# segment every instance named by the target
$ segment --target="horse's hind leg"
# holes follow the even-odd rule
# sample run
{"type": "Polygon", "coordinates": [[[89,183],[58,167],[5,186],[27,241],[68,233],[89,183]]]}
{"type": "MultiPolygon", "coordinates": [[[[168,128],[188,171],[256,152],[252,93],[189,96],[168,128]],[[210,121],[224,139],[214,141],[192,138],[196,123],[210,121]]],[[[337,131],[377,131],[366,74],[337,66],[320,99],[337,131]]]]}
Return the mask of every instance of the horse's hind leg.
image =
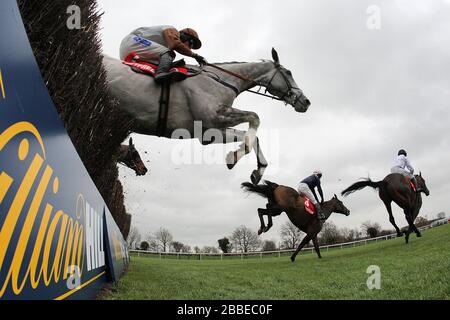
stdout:
{"type": "Polygon", "coordinates": [[[271,208],[272,206],[269,202],[266,206],[267,210],[266,209],[266,213],[268,217],[268,223],[266,227],[264,228],[263,232],[267,232],[272,226],[273,225],[272,218],[273,216],[277,216],[281,214],[284,211],[281,209],[271,208]]]}
{"type": "Polygon", "coordinates": [[[261,225],[259,230],[258,231],[258,235],[262,234],[260,233],[266,232],[273,226],[272,217],[272,216],[276,216],[281,214],[283,210],[277,209],[270,209],[271,205],[267,203],[266,208],[268,209],[258,208],[258,214],[260,219],[261,225]],[[268,222],[267,227],[264,223],[263,215],[267,215],[268,217],[268,222]]]}
{"type": "MultiPolygon", "coordinates": [[[[408,234],[414,232],[416,233],[417,237],[421,237],[421,233],[420,232],[414,224],[413,214],[412,210],[409,210],[405,209],[404,211],[406,219],[409,225],[408,234]]],[[[408,243],[407,241],[406,243],[408,243]]]]}
{"type": "Polygon", "coordinates": [[[394,217],[392,211],[391,201],[383,199],[382,199],[385,205],[389,215],[389,220],[390,222],[394,227],[397,233],[397,237],[401,237],[403,234],[400,230],[398,226],[396,225],[394,217]]]}
{"type": "Polygon", "coordinates": [[[301,242],[294,253],[293,254],[290,259],[291,259],[292,262],[294,262],[297,255],[302,248],[311,240],[311,236],[307,234],[302,240],[301,242]]]}
{"type": "Polygon", "coordinates": [[[266,228],[263,217],[264,213],[265,215],[266,209],[260,208],[258,208],[257,211],[258,211],[258,215],[260,220],[260,227],[257,233],[258,233],[258,235],[262,234],[266,228]]]}

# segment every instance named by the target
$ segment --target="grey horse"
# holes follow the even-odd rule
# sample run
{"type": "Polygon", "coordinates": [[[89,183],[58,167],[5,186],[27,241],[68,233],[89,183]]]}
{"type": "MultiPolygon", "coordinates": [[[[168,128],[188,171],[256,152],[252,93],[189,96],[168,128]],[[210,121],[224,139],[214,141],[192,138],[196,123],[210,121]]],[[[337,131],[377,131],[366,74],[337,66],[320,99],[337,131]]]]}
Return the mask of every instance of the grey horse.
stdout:
{"type": "MultiPolygon", "coordinates": [[[[181,82],[173,83],[171,88],[169,110],[164,137],[175,139],[186,138],[186,132],[189,138],[199,139],[202,144],[242,142],[237,150],[228,154],[226,158],[228,168],[232,169],[239,160],[253,149],[257,155],[258,169],[251,174],[252,183],[258,184],[268,163],[259,147],[259,142],[256,134],[260,123],[258,115],[253,112],[240,110],[232,107],[234,99],[240,94],[256,86],[266,87],[266,92],[290,105],[298,112],[307,112],[310,102],[294,81],[292,73],[281,65],[276,51],[272,48],[272,55],[273,61],[220,63],[219,69],[215,68],[210,65],[203,67],[197,76],[191,77],[181,82]],[[233,127],[246,122],[250,123],[247,131],[233,129],[233,127]],[[196,136],[195,124],[200,122],[202,130],[201,136],[196,136]],[[211,135],[211,129],[216,133],[211,135]]],[[[103,62],[107,72],[107,80],[111,93],[119,102],[120,108],[134,119],[134,126],[131,130],[136,133],[151,135],[157,135],[157,126],[161,88],[151,77],[134,72],[119,60],[105,55],[103,62]]]]}

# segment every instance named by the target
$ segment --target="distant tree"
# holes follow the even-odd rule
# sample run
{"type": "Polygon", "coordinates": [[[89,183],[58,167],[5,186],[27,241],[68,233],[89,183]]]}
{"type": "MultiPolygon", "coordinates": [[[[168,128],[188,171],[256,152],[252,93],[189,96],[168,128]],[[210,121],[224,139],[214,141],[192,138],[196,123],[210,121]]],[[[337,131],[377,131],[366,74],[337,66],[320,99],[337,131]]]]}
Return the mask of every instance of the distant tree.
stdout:
{"type": "Polygon", "coordinates": [[[141,236],[138,229],[137,228],[133,226],[131,228],[127,238],[127,244],[129,249],[135,248],[141,241],[141,236]]]}
{"type": "Polygon", "coordinates": [[[257,233],[246,227],[242,225],[234,230],[230,240],[233,244],[234,248],[238,251],[246,253],[246,252],[255,251],[259,249],[261,245],[261,242],[258,237],[257,233]]]}
{"type": "Polygon", "coordinates": [[[289,221],[286,221],[281,227],[280,234],[281,242],[282,242],[281,246],[286,249],[293,249],[297,248],[305,234],[297,227],[289,221]]]}
{"type": "Polygon", "coordinates": [[[140,245],[140,249],[143,250],[148,250],[149,248],[149,243],[146,241],[142,241],[140,245]]]}
{"type": "Polygon", "coordinates": [[[373,238],[377,237],[378,233],[378,229],[374,227],[368,227],[366,233],[367,231],[367,235],[371,238],[373,238]]]}
{"type": "Polygon", "coordinates": [[[270,240],[265,240],[262,245],[262,251],[273,251],[277,250],[276,243],[274,241],[270,240]]]}
{"type": "Polygon", "coordinates": [[[193,250],[194,250],[194,253],[199,254],[197,253],[201,253],[201,249],[197,246],[195,246],[193,250]]]}
{"type": "Polygon", "coordinates": [[[227,253],[231,251],[231,244],[228,238],[224,237],[224,238],[218,240],[218,244],[220,249],[221,249],[223,253],[227,253]]]}
{"type": "Polygon", "coordinates": [[[181,250],[182,253],[191,253],[192,251],[190,246],[188,245],[183,245],[182,249],[181,250]]]}
{"type": "Polygon", "coordinates": [[[396,231],[392,229],[383,230],[385,229],[381,230],[378,234],[378,236],[384,236],[394,234],[396,233],[396,231]]]}
{"type": "Polygon", "coordinates": [[[321,231],[319,234],[319,239],[321,244],[335,244],[341,242],[342,242],[343,239],[341,234],[338,228],[333,222],[329,221],[324,223],[321,231]]]}
{"type": "Polygon", "coordinates": [[[216,247],[210,246],[204,246],[201,250],[202,253],[218,253],[218,249],[216,247]]]}
{"type": "Polygon", "coordinates": [[[171,245],[175,252],[177,252],[177,253],[181,251],[184,245],[183,243],[177,241],[173,241],[172,243],[171,241],[171,245]]]}
{"type": "Polygon", "coordinates": [[[360,232],[356,228],[354,229],[350,229],[345,227],[339,230],[343,241],[346,242],[350,242],[355,241],[360,238],[360,232]]]}
{"type": "Polygon", "coordinates": [[[147,250],[154,252],[158,252],[162,251],[160,249],[159,241],[155,238],[155,236],[151,234],[148,234],[145,241],[147,241],[149,245],[149,249],[147,250]]]}
{"type": "Polygon", "coordinates": [[[169,247],[170,243],[173,241],[173,237],[169,230],[166,229],[161,227],[155,234],[154,237],[158,243],[163,252],[166,252],[169,247]]]}
{"type": "Polygon", "coordinates": [[[362,222],[361,229],[363,234],[371,238],[373,238],[377,236],[381,231],[382,230],[381,225],[375,222],[371,222],[370,220],[363,223],[362,222]]]}
{"type": "Polygon", "coordinates": [[[417,217],[415,221],[414,222],[414,223],[416,227],[420,227],[428,225],[430,223],[429,220],[424,217],[420,216],[418,217],[417,217]]]}
{"type": "Polygon", "coordinates": [[[441,212],[437,214],[437,219],[442,219],[446,217],[446,216],[445,212],[441,212]]]}

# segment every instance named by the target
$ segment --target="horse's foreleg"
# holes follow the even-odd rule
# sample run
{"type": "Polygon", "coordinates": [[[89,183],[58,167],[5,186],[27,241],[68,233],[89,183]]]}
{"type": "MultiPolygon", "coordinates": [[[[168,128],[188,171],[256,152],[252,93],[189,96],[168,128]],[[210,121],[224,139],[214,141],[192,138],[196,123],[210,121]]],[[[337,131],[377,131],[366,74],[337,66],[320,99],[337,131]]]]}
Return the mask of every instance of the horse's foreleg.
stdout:
{"type": "Polygon", "coordinates": [[[253,184],[257,185],[260,181],[268,164],[261,150],[258,137],[256,137],[255,144],[254,142],[253,148],[256,154],[257,160],[257,170],[254,170],[251,176],[251,180],[253,184]]]}
{"type": "Polygon", "coordinates": [[[312,238],[312,239],[314,246],[316,252],[318,256],[318,258],[322,258],[320,253],[320,249],[318,243],[317,235],[312,238]]]}
{"type": "MultiPolygon", "coordinates": [[[[257,169],[253,171],[250,178],[253,184],[257,185],[260,181],[268,164],[260,146],[258,137],[257,136],[253,145],[253,150],[255,151],[257,160],[257,169]]],[[[233,129],[232,128],[228,128],[223,131],[225,136],[225,141],[228,142],[232,141],[233,142],[239,142],[244,141],[246,135],[245,131],[233,129]]],[[[227,161],[227,165],[229,165],[229,161],[234,161],[234,152],[230,152],[227,156],[233,155],[233,160],[229,159],[227,161]]]]}
{"type": "MultiPolygon", "coordinates": [[[[238,109],[232,108],[224,108],[219,112],[219,116],[221,125],[225,125],[227,127],[233,127],[242,123],[249,122],[249,127],[248,131],[244,133],[243,142],[237,151],[231,152],[227,155],[227,165],[229,169],[232,169],[234,166],[242,157],[250,152],[254,146],[256,139],[256,135],[260,122],[258,115],[256,113],[248,111],[243,111],[238,109]]],[[[227,139],[226,143],[231,143],[236,141],[234,140],[228,141],[227,139]]]]}
{"type": "Polygon", "coordinates": [[[291,261],[294,262],[297,255],[302,248],[311,240],[311,236],[307,234],[302,240],[300,244],[299,245],[296,250],[291,257],[291,261]]]}

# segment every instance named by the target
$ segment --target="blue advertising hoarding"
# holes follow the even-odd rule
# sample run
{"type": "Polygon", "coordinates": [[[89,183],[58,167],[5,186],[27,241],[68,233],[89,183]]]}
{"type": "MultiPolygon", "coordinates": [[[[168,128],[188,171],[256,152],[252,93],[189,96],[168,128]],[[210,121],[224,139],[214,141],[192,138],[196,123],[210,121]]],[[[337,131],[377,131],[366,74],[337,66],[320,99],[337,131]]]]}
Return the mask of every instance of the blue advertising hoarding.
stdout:
{"type": "Polygon", "coordinates": [[[0,299],[93,299],[106,281],[117,280],[128,262],[127,246],[105,203],[88,174],[67,133],[46,88],[37,65],[15,0],[1,0],[0,5],[0,112],[0,299]]]}

